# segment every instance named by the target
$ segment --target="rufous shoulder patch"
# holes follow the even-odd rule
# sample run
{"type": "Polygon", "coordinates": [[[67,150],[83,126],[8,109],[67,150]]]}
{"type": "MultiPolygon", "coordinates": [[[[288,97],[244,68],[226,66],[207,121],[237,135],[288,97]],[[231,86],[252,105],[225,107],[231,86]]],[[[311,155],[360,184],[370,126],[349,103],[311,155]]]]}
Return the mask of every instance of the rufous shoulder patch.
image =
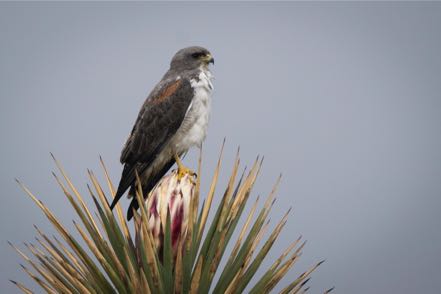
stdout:
{"type": "Polygon", "coordinates": [[[153,99],[154,104],[155,103],[159,103],[161,102],[168,97],[172,95],[173,95],[181,84],[181,80],[176,80],[176,81],[170,84],[161,91],[158,95],[158,96],[153,99]]]}

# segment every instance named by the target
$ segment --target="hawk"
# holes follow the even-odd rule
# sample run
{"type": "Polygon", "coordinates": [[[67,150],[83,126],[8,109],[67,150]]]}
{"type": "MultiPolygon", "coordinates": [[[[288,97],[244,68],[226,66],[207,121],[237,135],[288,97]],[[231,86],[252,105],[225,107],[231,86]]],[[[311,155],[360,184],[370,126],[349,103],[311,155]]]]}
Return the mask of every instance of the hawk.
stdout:
{"type": "Polygon", "coordinates": [[[201,145],[206,136],[211,104],[211,93],[213,89],[212,81],[213,77],[209,69],[209,63],[214,64],[214,60],[210,52],[202,47],[194,46],[179,50],[171,60],[170,67],[161,80],[153,89],[142,106],[132,130],[122,150],[120,160],[124,166],[118,188],[113,201],[110,207],[113,208],[129,187],[129,196],[133,196],[126,216],[129,221],[133,216],[133,211],[139,209],[139,204],[134,196],[136,189],[136,172],[140,175],[142,190],[145,197],[168,170],[176,163],[178,167],[178,177],[182,178],[187,173],[194,174],[191,170],[185,167],[179,159],[192,147],[201,145]]]}

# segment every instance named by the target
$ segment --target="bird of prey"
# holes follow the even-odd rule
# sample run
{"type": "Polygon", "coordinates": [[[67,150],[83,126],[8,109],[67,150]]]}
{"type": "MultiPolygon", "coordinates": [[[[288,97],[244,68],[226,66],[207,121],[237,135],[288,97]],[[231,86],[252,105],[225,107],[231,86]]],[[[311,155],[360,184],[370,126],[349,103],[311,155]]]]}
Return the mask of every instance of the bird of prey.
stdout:
{"type": "Polygon", "coordinates": [[[213,89],[212,81],[213,77],[209,69],[209,63],[214,64],[214,60],[210,52],[202,47],[194,46],[179,50],[171,60],[170,67],[161,80],[153,89],[142,106],[132,130],[123,148],[120,159],[124,166],[118,188],[111,206],[111,210],[129,187],[129,197],[132,196],[131,204],[127,212],[127,219],[130,220],[133,216],[133,211],[140,207],[135,196],[136,186],[136,172],[139,173],[144,197],[146,197],[150,191],[176,161],[178,168],[178,177],[182,178],[187,173],[194,174],[191,170],[185,167],[179,159],[193,146],[200,146],[206,136],[211,104],[211,93],[213,89]]]}

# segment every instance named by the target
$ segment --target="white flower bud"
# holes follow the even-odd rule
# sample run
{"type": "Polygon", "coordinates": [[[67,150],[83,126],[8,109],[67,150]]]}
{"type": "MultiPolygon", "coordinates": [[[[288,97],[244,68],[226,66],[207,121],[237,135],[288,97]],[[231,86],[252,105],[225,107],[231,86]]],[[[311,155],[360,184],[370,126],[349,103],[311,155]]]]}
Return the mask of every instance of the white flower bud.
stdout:
{"type": "Polygon", "coordinates": [[[162,248],[167,217],[167,210],[170,210],[172,248],[175,256],[177,252],[177,246],[180,240],[185,240],[188,226],[188,221],[190,205],[190,201],[193,196],[195,186],[194,177],[186,173],[180,180],[176,170],[171,173],[163,177],[153,189],[150,193],[146,201],[148,220],[148,227],[152,234],[155,241],[156,248],[159,252],[162,248]]]}

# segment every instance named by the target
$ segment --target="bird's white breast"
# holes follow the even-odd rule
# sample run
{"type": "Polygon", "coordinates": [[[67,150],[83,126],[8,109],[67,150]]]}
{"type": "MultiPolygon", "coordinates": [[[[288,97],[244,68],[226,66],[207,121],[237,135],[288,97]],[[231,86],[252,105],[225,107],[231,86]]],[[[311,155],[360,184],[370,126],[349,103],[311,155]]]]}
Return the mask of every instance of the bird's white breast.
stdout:
{"type": "Polygon", "coordinates": [[[200,146],[205,138],[207,131],[211,108],[211,93],[213,88],[212,81],[212,74],[207,70],[202,69],[199,75],[198,79],[190,79],[191,85],[194,90],[194,96],[190,105],[187,111],[183,122],[172,141],[176,152],[179,154],[187,151],[191,146],[200,146]]]}

